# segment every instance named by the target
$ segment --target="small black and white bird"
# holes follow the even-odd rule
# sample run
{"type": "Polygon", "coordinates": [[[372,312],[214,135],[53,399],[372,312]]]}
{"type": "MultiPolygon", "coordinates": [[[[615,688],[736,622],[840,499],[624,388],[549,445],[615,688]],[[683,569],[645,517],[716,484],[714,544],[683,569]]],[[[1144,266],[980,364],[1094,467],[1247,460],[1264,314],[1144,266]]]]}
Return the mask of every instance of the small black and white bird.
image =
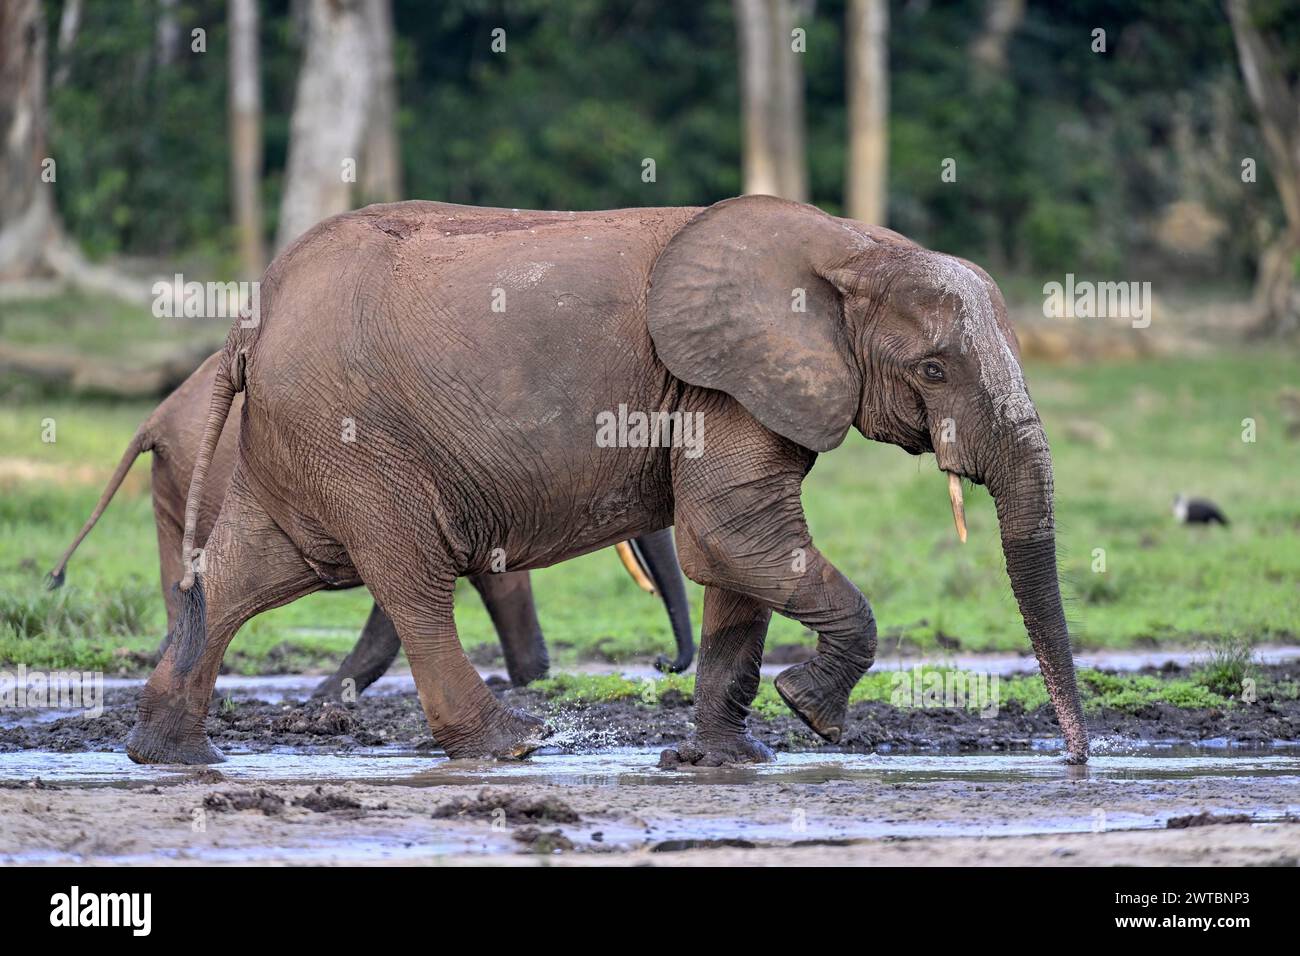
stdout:
{"type": "Polygon", "coordinates": [[[1180,523],[1189,524],[1211,524],[1216,523],[1228,526],[1229,521],[1216,504],[1206,499],[1198,498],[1188,498],[1180,493],[1174,498],[1173,509],[1174,516],[1180,523]]]}

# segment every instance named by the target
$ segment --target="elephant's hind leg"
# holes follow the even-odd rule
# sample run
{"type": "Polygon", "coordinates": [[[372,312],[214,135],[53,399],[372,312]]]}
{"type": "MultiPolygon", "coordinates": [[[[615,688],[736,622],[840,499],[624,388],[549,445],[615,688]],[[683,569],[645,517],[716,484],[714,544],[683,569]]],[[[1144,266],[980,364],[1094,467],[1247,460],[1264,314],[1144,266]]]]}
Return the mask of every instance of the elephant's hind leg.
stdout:
{"type": "Polygon", "coordinates": [[[238,628],[258,613],[286,603],[322,587],[322,581],[248,490],[237,472],[203,553],[202,569],[193,588],[182,597],[175,631],[159,664],[140,695],[137,721],[127,740],[127,754],[138,763],[210,763],[224,759],[207,737],[205,722],[214,686],[225,651],[238,628]]]}
{"type": "Polygon", "coordinates": [[[400,640],[393,622],[376,602],[354,648],[340,665],[337,671],[318,686],[311,696],[318,698],[352,701],[388,670],[401,648],[400,640]]]}
{"type": "Polygon", "coordinates": [[[519,759],[541,746],[544,734],[543,721],[527,713],[503,706],[492,694],[461,648],[453,617],[454,575],[438,562],[438,555],[400,553],[366,544],[348,547],[365,582],[394,623],[407,657],[432,735],[452,758],[487,757],[519,759]]]}

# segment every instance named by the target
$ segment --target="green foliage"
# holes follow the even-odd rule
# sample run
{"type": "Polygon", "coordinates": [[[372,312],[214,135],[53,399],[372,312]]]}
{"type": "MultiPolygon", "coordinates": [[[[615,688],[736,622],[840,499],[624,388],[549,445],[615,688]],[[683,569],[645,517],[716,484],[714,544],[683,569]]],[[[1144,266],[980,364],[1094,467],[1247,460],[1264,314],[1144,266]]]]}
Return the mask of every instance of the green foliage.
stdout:
{"type": "MultiPolygon", "coordinates": [[[[968,52],[986,13],[982,0],[938,4],[893,3],[890,38],[890,209],[892,226],[934,247],[1002,267],[1078,272],[1117,268],[1152,252],[1152,224],[1173,199],[1191,198],[1227,222],[1281,220],[1265,162],[1259,184],[1244,188],[1236,172],[1242,155],[1263,156],[1240,79],[1230,28],[1218,0],[1168,0],[1125,6],[1102,0],[1028,6],[1024,22],[1011,38],[1006,75],[982,74],[968,52]],[[1107,29],[1107,53],[1091,52],[1091,30],[1107,29]],[[940,163],[956,160],[957,183],[941,180],[940,163]]],[[[507,207],[574,209],[709,203],[740,191],[740,129],[736,29],[730,0],[661,5],[634,0],[442,0],[395,0],[399,122],[408,197],[507,207]],[[507,30],[507,52],[491,52],[491,30],[507,30]],[[645,158],[655,159],[657,182],[641,181],[645,158]]],[[[178,6],[185,41],[178,61],[164,68],[155,61],[155,9],[148,3],[87,4],[68,83],[51,92],[51,145],[59,166],[59,209],[74,235],[92,251],[165,255],[191,250],[217,260],[230,258],[225,4],[217,0],[186,0],[178,6]],[[207,52],[189,50],[190,30],[206,30],[207,52]]],[[[813,202],[841,212],[846,155],[844,0],[826,0],[804,18],[807,153],[813,202]]],[[[262,3],[266,231],[274,229],[303,40],[290,3],[262,3]]],[[[1224,276],[1248,275],[1259,230],[1229,229],[1213,256],[1182,267],[1224,276]]],[[[1279,1],[1263,5],[1260,22],[1283,48],[1300,32],[1295,6],[1279,1]]],[[[49,4],[50,30],[56,30],[57,4],[49,4]]]]}
{"type": "MultiPolygon", "coordinates": [[[[225,5],[214,0],[190,0],[178,4],[177,17],[182,25],[182,52],[177,61],[165,67],[154,62],[157,10],[152,3],[85,4],[67,85],[50,90],[50,144],[58,165],[60,211],[71,232],[92,253],[121,251],[161,254],[193,249],[220,251],[227,243],[230,204],[226,191],[227,166],[225,5]],[[207,31],[207,53],[190,51],[190,30],[197,28],[207,31]]],[[[57,4],[46,4],[52,19],[50,37],[57,36],[57,4]]]]}

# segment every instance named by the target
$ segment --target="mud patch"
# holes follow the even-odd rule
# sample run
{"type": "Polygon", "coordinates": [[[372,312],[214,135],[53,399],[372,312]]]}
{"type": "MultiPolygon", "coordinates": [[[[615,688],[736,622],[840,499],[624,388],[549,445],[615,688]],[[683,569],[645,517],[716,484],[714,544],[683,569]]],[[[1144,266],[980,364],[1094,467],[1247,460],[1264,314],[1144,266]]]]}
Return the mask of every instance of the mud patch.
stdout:
{"type": "Polygon", "coordinates": [[[331,737],[352,735],[362,728],[360,720],[342,705],[332,701],[321,701],[298,707],[271,722],[271,729],[277,733],[331,737]]]}
{"type": "MultiPolygon", "coordinates": [[[[318,785],[310,793],[294,800],[294,805],[317,813],[343,813],[354,816],[364,813],[366,809],[360,801],[345,794],[326,790],[318,785]]],[[[387,804],[381,804],[370,809],[380,810],[387,809],[387,804]]]]}
{"type": "Polygon", "coordinates": [[[662,853],[682,852],[686,850],[697,849],[735,848],[740,849],[755,849],[758,845],[752,841],[736,838],[720,838],[716,839],[688,839],[666,840],[656,844],[650,848],[651,852],[662,853]]]}
{"type": "Polygon", "coordinates": [[[472,799],[462,797],[441,805],[432,812],[433,819],[485,819],[513,824],[528,823],[579,823],[581,818],[568,804],[553,796],[531,798],[502,791],[482,790],[472,799]]]}
{"type": "Polygon", "coordinates": [[[286,806],[285,799],[271,791],[261,788],[250,791],[236,791],[211,793],[203,799],[203,807],[209,811],[221,813],[230,812],[257,811],[267,816],[283,814],[286,806]]]}
{"type": "Polygon", "coordinates": [[[527,852],[547,855],[561,852],[572,851],[577,847],[559,828],[545,831],[535,827],[525,827],[515,832],[512,837],[514,841],[523,845],[527,852]]]}
{"type": "Polygon", "coordinates": [[[1183,829],[1224,824],[1246,824],[1254,822],[1254,818],[1247,814],[1213,814],[1207,811],[1197,814],[1180,816],[1170,818],[1165,825],[1169,829],[1183,829]]]}

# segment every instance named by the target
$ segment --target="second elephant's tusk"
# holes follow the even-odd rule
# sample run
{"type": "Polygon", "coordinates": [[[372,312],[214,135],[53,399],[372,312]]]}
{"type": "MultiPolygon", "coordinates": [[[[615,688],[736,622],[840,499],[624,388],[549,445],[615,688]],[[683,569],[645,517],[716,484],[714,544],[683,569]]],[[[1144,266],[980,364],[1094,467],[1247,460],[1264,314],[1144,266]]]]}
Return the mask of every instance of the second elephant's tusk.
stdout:
{"type": "Polygon", "coordinates": [[[965,521],[963,493],[959,476],[950,472],[948,476],[948,489],[954,521],[959,539],[964,544],[967,539],[967,530],[965,521]]]}
{"type": "Polygon", "coordinates": [[[629,540],[616,544],[616,550],[626,570],[633,579],[643,590],[652,595],[658,593],[641,556],[629,540]]]}

